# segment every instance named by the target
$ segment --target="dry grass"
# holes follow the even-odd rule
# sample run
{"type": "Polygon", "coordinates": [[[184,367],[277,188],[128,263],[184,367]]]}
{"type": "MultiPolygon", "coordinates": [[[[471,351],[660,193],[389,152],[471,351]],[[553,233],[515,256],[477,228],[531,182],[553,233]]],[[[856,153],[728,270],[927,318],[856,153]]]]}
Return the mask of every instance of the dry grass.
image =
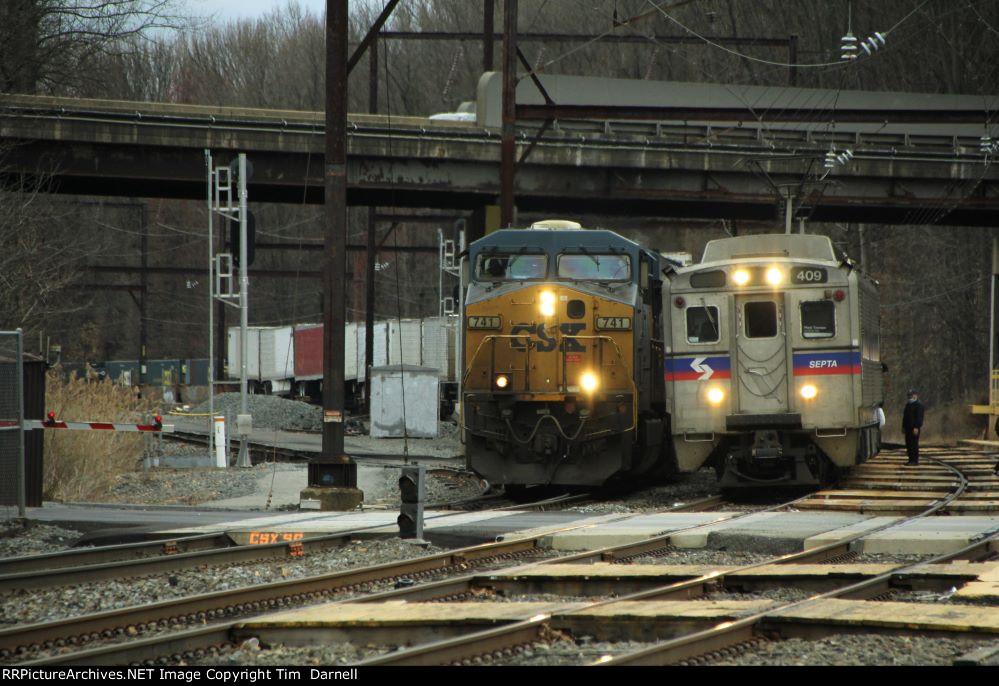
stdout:
{"type": "MultiPolygon", "coordinates": [[[[44,483],[44,499],[59,501],[91,501],[104,499],[121,474],[137,469],[143,453],[143,434],[127,432],[55,430],[45,432],[44,483]]],[[[60,421],[138,422],[154,408],[150,400],[136,398],[134,389],[115,385],[108,381],[67,378],[63,371],[57,368],[48,373],[46,391],[47,411],[54,411],[60,421]]]]}

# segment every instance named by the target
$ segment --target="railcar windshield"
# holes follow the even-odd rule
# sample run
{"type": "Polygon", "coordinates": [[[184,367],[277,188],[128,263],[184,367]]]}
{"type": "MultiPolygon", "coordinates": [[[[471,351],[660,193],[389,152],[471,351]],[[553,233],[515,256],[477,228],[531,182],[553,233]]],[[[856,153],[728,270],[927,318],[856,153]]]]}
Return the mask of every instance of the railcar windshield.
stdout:
{"type": "Polygon", "coordinates": [[[475,271],[475,279],[481,281],[502,281],[541,280],[545,278],[547,274],[548,259],[546,255],[540,254],[505,254],[494,253],[479,255],[475,271]]]}
{"type": "Polygon", "coordinates": [[[778,330],[777,305],[771,301],[746,302],[744,309],[745,334],[747,338],[771,338],[777,336],[778,330]]]}
{"type": "Polygon", "coordinates": [[[686,311],[687,339],[688,343],[713,343],[719,341],[718,318],[718,308],[713,306],[699,307],[689,307],[686,311]]]}
{"type": "Polygon", "coordinates": [[[558,256],[557,273],[559,278],[574,280],[616,281],[631,280],[631,261],[629,255],[586,253],[584,254],[562,254],[558,256]]]}
{"type": "Polygon", "coordinates": [[[835,336],[835,305],[830,300],[801,302],[800,306],[801,316],[801,332],[804,339],[830,338],[835,336]]]}

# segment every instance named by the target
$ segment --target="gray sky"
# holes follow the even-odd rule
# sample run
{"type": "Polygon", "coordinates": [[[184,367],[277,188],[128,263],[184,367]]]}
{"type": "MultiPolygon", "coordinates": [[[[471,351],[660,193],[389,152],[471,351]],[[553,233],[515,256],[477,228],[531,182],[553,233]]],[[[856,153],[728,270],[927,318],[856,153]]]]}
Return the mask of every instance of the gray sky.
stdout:
{"type": "MultiPolygon", "coordinates": [[[[187,0],[188,6],[192,14],[207,16],[213,15],[222,23],[239,19],[259,17],[287,4],[287,0],[187,0]]],[[[321,16],[325,8],[326,0],[297,0],[298,4],[303,8],[314,14],[321,16]]]]}

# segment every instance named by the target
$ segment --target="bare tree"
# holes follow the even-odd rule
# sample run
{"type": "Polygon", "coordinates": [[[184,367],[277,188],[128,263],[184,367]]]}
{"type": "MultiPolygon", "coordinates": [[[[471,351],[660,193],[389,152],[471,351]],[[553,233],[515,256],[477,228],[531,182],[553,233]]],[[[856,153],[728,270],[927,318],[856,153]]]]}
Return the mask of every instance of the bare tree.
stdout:
{"type": "Polygon", "coordinates": [[[190,22],[179,14],[178,0],[4,0],[0,5],[0,92],[74,93],[79,84],[101,78],[91,67],[98,56],[124,53],[135,45],[127,39],[142,36],[150,37],[157,33],[188,26],[190,22]]]}
{"type": "Polygon", "coordinates": [[[61,211],[42,193],[43,185],[34,179],[23,178],[13,179],[7,176],[5,189],[0,192],[0,327],[34,329],[79,308],[83,305],[73,292],[89,249],[88,242],[79,240],[79,228],[69,207],[61,211]]]}

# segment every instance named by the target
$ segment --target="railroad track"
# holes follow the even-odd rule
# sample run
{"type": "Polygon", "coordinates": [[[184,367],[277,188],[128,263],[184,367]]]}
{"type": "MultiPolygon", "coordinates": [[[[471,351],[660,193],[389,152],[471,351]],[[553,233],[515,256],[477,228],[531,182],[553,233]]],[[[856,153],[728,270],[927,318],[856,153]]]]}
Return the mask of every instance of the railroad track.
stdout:
{"type": "MultiPolygon", "coordinates": [[[[792,570],[799,564],[848,560],[853,554],[853,539],[736,568],[716,570],[664,584],[665,574],[609,576],[578,571],[577,566],[611,562],[614,568],[632,571],[624,562],[668,553],[673,533],[644,541],[535,562],[513,573],[495,569],[486,576],[461,574],[472,567],[500,562],[509,554],[519,563],[543,554],[542,537],[480,546],[404,563],[290,582],[165,603],[53,623],[61,626],[16,627],[0,633],[0,657],[19,662],[38,656],[41,649],[80,647],[96,640],[137,635],[169,625],[214,622],[219,624],[55,657],[39,657],[39,664],[104,664],[130,662],[210,659],[211,652],[253,636],[268,644],[304,640],[279,622],[269,626],[266,619],[241,622],[238,618],[254,613],[326,600],[357,609],[360,604],[381,612],[381,623],[369,617],[367,634],[353,637],[365,643],[393,638],[385,627],[390,612],[430,601],[448,602],[487,597],[498,592],[513,595],[542,587],[559,595],[591,596],[628,588],[629,594],[619,598],[549,604],[547,611],[537,612],[537,606],[525,610],[540,617],[505,618],[505,624],[484,632],[461,622],[448,628],[407,625],[408,636],[441,637],[449,630],[463,634],[460,639],[447,639],[374,658],[360,664],[429,664],[502,661],[525,645],[563,640],[576,632],[600,629],[599,614],[609,612],[620,603],[646,606],[673,598],[701,598],[729,585],[736,589],[755,583],[777,583],[774,567],[792,570]],[[375,587],[373,579],[389,582],[416,579],[424,583],[351,598],[342,596],[375,587]]],[[[784,613],[802,609],[812,602],[881,595],[914,573],[907,565],[895,565],[878,573],[854,571],[836,583],[840,587],[804,602],[791,603],[720,623],[735,627],[731,633],[698,632],[654,645],[638,653],[608,657],[604,664],[671,663],[724,649],[729,652],[754,645],[761,637],[792,626],[784,613]]],[[[945,510],[968,490],[969,478],[958,470],[948,470],[957,486],[914,517],[923,517],[945,510]]],[[[618,640],[629,633],[643,638],[656,621],[632,617],[615,620],[618,640]]],[[[955,555],[980,560],[996,553],[997,543],[993,537],[955,555]]],[[[950,573],[940,575],[939,583],[963,583],[969,579],[950,573]]],[[[800,506],[808,497],[768,509],[800,506]]],[[[702,502],[693,506],[698,510],[715,504],[702,502]]],[[[941,563],[956,554],[934,560],[941,563]]],[[[828,575],[818,583],[829,585],[828,575]]],[[[702,626],[688,618],[687,625],[702,626]]],[[[924,573],[921,583],[930,583],[924,573]]]]}
{"type": "Polygon", "coordinates": [[[999,512],[999,476],[994,471],[999,454],[978,448],[922,448],[922,464],[916,467],[905,466],[906,456],[903,450],[884,450],[876,460],[855,468],[833,488],[820,490],[796,506],[802,510],[840,511],[887,515],[904,515],[920,512],[951,492],[958,482],[952,471],[941,465],[941,460],[958,467],[968,481],[961,495],[949,502],[945,510],[947,514],[986,515],[999,512]]]}
{"type": "MultiPolygon", "coordinates": [[[[557,640],[568,632],[599,630],[598,610],[626,603],[645,603],[673,598],[687,599],[706,596],[719,584],[748,572],[766,567],[845,559],[852,555],[851,546],[859,536],[812,550],[779,557],[730,570],[712,572],[691,580],[633,593],[611,600],[601,600],[472,635],[416,647],[363,661],[360,665],[445,664],[484,664],[507,659],[526,646],[557,640]]],[[[593,664],[605,665],[635,665],[693,663],[751,648],[773,631],[786,632],[795,621],[778,621],[788,613],[835,599],[876,597],[890,591],[894,578],[918,565],[903,564],[855,583],[844,581],[837,588],[801,601],[784,603],[747,617],[718,622],[714,627],[657,643],[647,648],[617,656],[606,655],[593,664]]],[[[994,557],[999,551],[999,534],[985,540],[919,564],[938,564],[957,559],[978,560],[994,557]]],[[[965,493],[968,483],[966,475],[956,468],[948,467],[956,480],[956,488],[915,516],[907,518],[906,522],[944,510],[965,493]]],[[[614,626],[614,638],[648,639],[647,627],[641,625],[651,619],[633,608],[627,629],[621,626],[624,620],[614,626]]],[[[862,534],[867,535],[898,525],[893,523],[862,534]]],[[[812,636],[821,622],[807,622],[812,636]]]]}
{"type": "MultiPolygon", "coordinates": [[[[469,592],[474,577],[465,576],[463,572],[476,567],[550,554],[543,544],[553,532],[548,532],[543,536],[501,541],[396,563],[197,596],[0,630],[0,660],[21,662],[44,650],[64,650],[112,640],[120,640],[179,627],[229,620],[255,613],[310,604],[362,592],[380,585],[458,575],[457,579],[447,579],[414,587],[450,588],[459,593],[469,592]]],[[[172,653],[176,641],[191,643],[194,651],[201,650],[205,641],[217,639],[219,628],[196,630],[192,637],[168,635],[126,644],[123,648],[98,653],[97,661],[122,659],[126,662],[142,661],[158,651],[172,653]]],[[[669,544],[659,538],[649,542],[629,545],[617,551],[617,555],[640,555],[669,544]]],[[[240,548],[270,548],[264,551],[241,550],[241,555],[278,555],[294,545],[281,543],[270,546],[244,546],[240,548]]],[[[717,496],[696,500],[675,510],[699,511],[717,504],[717,496]]],[[[322,538],[330,540],[305,539],[301,542],[331,545],[349,538],[350,533],[322,538]]],[[[370,596],[371,601],[382,598],[401,598],[412,592],[404,588],[370,596]]],[[[552,501],[512,505],[508,509],[549,507],[552,501]]],[[[75,576],[78,583],[80,570],[55,570],[61,580],[75,576]]],[[[82,653],[65,658],[51,658],[61,662],[88,659],[82,653]]],[[[550,499],[565,504],[586,495],[563,497],[550,499]]],[[[155,560],[155,566],[178,564],[172,560],[155,560]]],[[[584,554],[563,559],[588,558],[584,554]]],[[[48,657],[39,664],[53,664],[48,657]]]]}
{"type": "MultiPolygon", "coordinates": [[[[97,582],[109,579],[127,579],[208,566],[222,567],[237,564],[298,557],[343,546],[359,538],[395,538],[395,533],[373,533],[377,529],[385,529],[384,525],[379,524],[328,535],[309,535],[287,540],[275,534],[276,542],[240,545],[224,531],[188,537],[162,538],[154,541],[78,549],[48,554],[0,560],[0,593],[18,590],[29,590],[97,582]]],[[[558,509],[591,501],[591,494],[563,494],[524,503],[510,503],[501,493],[428,505],[427,509],[454,510],[453,514],[490,508],[497,511],[558,509]]]]}

